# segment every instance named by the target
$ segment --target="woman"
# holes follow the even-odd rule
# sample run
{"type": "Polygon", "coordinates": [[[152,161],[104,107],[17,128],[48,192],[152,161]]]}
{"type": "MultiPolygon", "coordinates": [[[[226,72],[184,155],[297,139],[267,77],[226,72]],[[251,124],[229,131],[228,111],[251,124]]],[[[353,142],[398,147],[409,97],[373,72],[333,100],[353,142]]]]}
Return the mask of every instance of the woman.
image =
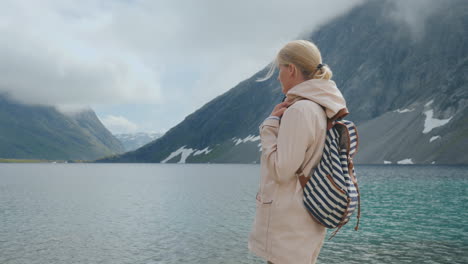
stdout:
{"type": "Polygon", "coordinates": [[[321,159],[327,128],[327,122],[347,114],[345,100],[333,81],[331,81],[332,73],[329,67],[323,64],[320,52],[314,44],[308,41],[298,40],[289,43],[283,47],[277,55],[276,62],[271,68],[265,79],[270,78],[277,66],[279,70],[278,78],[282,87],[282,91],[286,96],[285,102],[276,105],[271,114],[260,126],[260,135],[262,148],[261,163],[261,178],[259,190],[256,198],[257,204],[255,220],[249,239],[249,249],[257,255],[265,259],[270,263],[281,264],[290,264],[315,263],[321,249],[326,232],[325,228],[313,220],[304,206],[302,200],[303,191],[296,172],[303,171],[305,175],[309,174],[321,159]]]}

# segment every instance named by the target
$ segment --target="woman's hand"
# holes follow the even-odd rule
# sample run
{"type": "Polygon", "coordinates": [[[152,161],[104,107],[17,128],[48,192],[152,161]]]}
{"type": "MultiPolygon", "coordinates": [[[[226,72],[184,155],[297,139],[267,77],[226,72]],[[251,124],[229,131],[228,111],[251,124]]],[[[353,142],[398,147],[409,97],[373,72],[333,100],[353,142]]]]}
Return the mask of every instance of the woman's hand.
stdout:
{"type": "Polygon", "coordinates": [[[276,105],[273,110],[270,116],[274,116],[281,117],[286,109],[291,105],[291,102],[288,102],[286,101],[276,105]]]}

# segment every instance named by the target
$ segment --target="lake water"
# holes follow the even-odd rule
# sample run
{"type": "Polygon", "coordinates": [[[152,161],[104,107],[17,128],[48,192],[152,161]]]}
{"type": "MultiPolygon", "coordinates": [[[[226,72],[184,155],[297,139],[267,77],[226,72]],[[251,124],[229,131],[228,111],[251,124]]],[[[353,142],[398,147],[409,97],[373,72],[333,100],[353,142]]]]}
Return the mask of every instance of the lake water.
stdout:
{"type": "MultiPolygon", "coordinates": [[[[0,164],[0,264],[48,263],[130,263],[135,264],[166,263],[265,263],[248,252],[247,240],[255,212],[255,197],[259,180],[259,165],[155,164],[0,164]]],[[[422,166],[356,166],[362,198],[362,217],[359,231],[354,231],[355,218],[330,241],[326,241],[319,258],[319,263],[468,263],[468,167],[422,166]]]]}

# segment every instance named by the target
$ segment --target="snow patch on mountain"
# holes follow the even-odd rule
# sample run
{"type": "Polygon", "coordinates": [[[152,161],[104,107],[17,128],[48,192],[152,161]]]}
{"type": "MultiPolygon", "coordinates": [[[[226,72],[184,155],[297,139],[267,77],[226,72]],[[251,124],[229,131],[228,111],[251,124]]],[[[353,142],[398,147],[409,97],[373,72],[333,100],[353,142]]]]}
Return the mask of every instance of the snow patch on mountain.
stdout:
{"type": "Polygon", "coordinates": [[[430,142],[432,142],[433,141],[442,138],[439,136],[434,136],[430,138],[430,142]]]}
{"type": "Polygon", "coordinates": [[[211,152],[213,150],[208,147],[206,147],[201,150],[189,148],[186,148],[186,146],[184,146],[173,152],[167,157],[163,160],[162,159],[161,163],[165,163],[175,157],[179,155],[181,155],[181,156],[180,160],[176,163],[186,163],[186,159],[191,155],[195,156],[203,154],[207,154],[211,152]]]}
{"type": "Polygon", "coordinates": [[[433,105],[431,104],[435,101],[434,100],[430,100],[429,102],[425,104],[425,107],[429,107],[431,105],[433,105]]]}
{"type": "Polygon", "coordinates": [[[213,150],[211,149],[210,151],[209,147],[207,147],[202,150],[196,150],[193,154],[193,156],[196,156],[201,154],[205,154],[205,155],[211,152],[213,150]]]}
{"type": "Polygon", "coordinates": [[[427,111],[423,113],[426,115],[426,119],[425,120],[423,133],[426,134],[428,133],[435,128],[442,126],[448,123],[453,117],[451,117],[447,119],[439,119],[433,118],[433,110],[427,110],[427,111]]]}
{"type": "Polygon", "coordinates": [[[173,152],[165,159],[161,161],[161,163],[165,163],[175,157],[181,154],[181,158],[178,163],[185,163],[186,160],[189,155],[195,151],[194,149],[190,148],[186,149],[185,147],[187,146],[183,146],[177,150],[173,152]]]}
{"type": "Polygon", "coordinates": [[[405,160],[401,160],[396,163],[398,164],[414,164],[412,160],[413,159],[403,159],[405,160]]]}
{"type": "Polygon", "coordinates": [[[235,144],[236,146],[242,143],[245,143],[250,141],[251,142],[259,141],[260,140],[260,136],[251,135],[247,136],[247,137],[243,139],[237,138],[236,137],[232,138],[232,140],[235,144]]]}
{"type": "Polygon", "coordinates": [[[398,109],[393,112],[401,113],[405,113],[414,111],[416,109],[406,109],[400,110],[402,109],[398,109]]]}

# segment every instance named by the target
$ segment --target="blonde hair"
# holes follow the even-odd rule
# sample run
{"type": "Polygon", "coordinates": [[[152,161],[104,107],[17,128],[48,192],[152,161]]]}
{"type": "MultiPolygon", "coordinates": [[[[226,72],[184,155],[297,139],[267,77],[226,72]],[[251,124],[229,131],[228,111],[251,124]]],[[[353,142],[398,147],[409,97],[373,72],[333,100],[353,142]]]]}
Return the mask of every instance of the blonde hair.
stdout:
{"type": "Polygon", "coordinates": [[[296,40],[288,43],[279,51],[274,61],[270,63],[269,70],[266,76],[256,81],[264,81],[268,79],[272,76],[279,65],[284,65],[293,64],[303,75],[306,80],[313,79],[321,79],[330,80],[333,74],[329,66],[322,63],[321,53],[316,45],[309,41],[303,40],[296,40]]]}

